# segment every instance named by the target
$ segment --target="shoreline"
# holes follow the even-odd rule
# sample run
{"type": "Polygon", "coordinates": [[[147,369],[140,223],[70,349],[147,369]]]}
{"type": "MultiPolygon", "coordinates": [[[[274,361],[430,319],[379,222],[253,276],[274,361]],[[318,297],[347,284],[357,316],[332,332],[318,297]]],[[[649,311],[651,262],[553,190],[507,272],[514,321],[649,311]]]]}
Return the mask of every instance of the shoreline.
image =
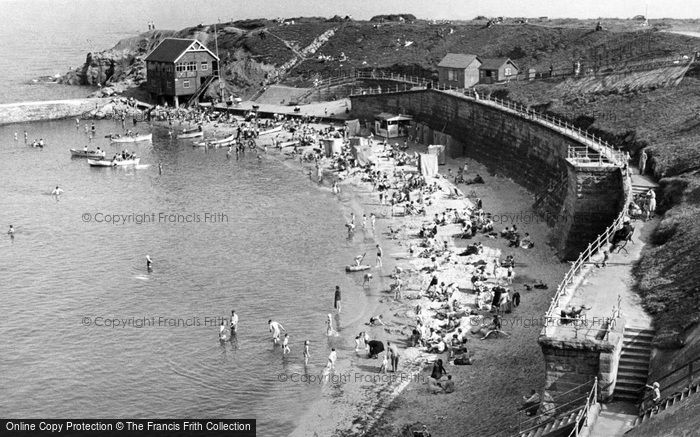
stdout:
{"type": "MultiPolygon", "coordinates": [[[[374,265],[374,244],[379,243],[384,252],[382,275],[374,267],[370,271],[374,276],[371,287],[365,294],[368,304],[363,310],[364,314],[354,315],[338,327],[341,345],[336,374],[356,375],[348,381],[331,382],[324,386],[322,395],[313,403],[306,407],[291,435],[388,435],[378,422],[385,414],[393,415],[392,403],[426,383],[427,377],[424,372],[426,363],[437,357],[405,348],[403,343],[410,335],[410,322],[416,318],[411,312],[418,300],[405,298],[397,304],[390,296],[387,290],[391,281],[387,277],[396,265],[409,269],[418,269],[425,259],[394,259],[402,252],[406,252],[409,238],[390,239],[387,235],[388,228],[405,225],[412,228],[423,221],[429,221],[435,212],[443,210],[450,202],[442,202],[445,192],[440,190],[426,216],[412,217],[382,217],[381,211],[390,208],[378,205],[377,194],[366,181],[362,183],[356,175],[341,182],[341,194],[337,197],[339,209],[346,219],[350,211],[354,211],[358,228],[355,235],[367,249],[367,264],[374,265]],[[402,354],[398,374],[384,374],[376,381],[381,360],[367,360],[364,353],[352,354],[352,338],[362,330],[370,331],[372,339],[396,341],[402,354]],[[368,216],[372,211],[377,214],[377,230],[373,233],[363,233],[359,225],[363,212],[368,216]],[[367,328],[364,323],[370,315],[383,314],[388,327],[367,328]]],[[[298,168],[298,160],[285,158],[283,150],[271,148],[267,155],[293,170],[294,166],[312,179],[311,184],[322,193],[331,191],[328,183],[331,172],[325,171],[323,184],[317,184],[313,179],[314,164],[306,162],[298,168]]],[[[489,184],[496,182],[514,186],[513,182],[507,179],[488,177],[484,167],[470,159],[460,158],[469,162],[470,176],[474,176],[473,169],[482,174],[489,184]]],[[[204,127],[210,135],[225,135],[235,130],[232,126],[209,121],[204,127]]],[[[496,212],[491,205],[484,186],[472,186],[484,200],[486,211],[496,212]]],[[[274,135],[267,135],[258,139],[258,146],[270,145],[274,135]]],[[[381,159],[379,168],[386,171],[393,168],[393,162],[381,159]]],[[[533,196],[518,186],[516,194],[524,200],[533,196]]],[[[151,128],[168,129],[167,122],[152,121],[151,128]]],[[[448,166],[440,166],[440,174],[455,166],[456,161],[448,158],[448,166]]],[[[363,274],[350,273],[359,289],[363,274]]],[[[315,354],[312,348],[312,356],[321,357],[327,352],[319,352],[325,345],[318,345],[315,354]]],[[[540,348],[534,343],[529,345],[541,361],[540,348]]],[[[173,131],[186,127],[187,123],[174,122],[173,131]]],[[[458,240],[450,243],[452,249],[463,248],[458,240]]],[[[441,177],[439,183],[448,187],[454,184],[441,177]]],[[[425,145],[412,144],[412,150],[420,149],[424,153],[425,145]]],[[[352,294],[345,289],[343,300],[352,299],[352,294]]],[[[452,240],[452,235],[440,232],[440,237],[452,240]]],[[[550,282],[550,294],[554,292],[554,284],[550,282]]],[[[333,312],[329,296],[329,312],[333,312]]],[[[444,394],[443,399],[456,396],[444,394]]],[[[539,248],[545,245],[539,240],[539,248]]],[[[309,147],[299,149],[309,151],[309,147]]]]}
{"type": "MultiPolygon", "coordinates": [[[[392,404],[408,396],[413,392],[423,390],[429,375],[425,373],[426,366],[439,356],[405,348],[403,344],[409,336],[414,316],[412,310],[418,302],[425,303],[425,298],[418,300],[404,298],[398,305],[385,291],[390,281],[384,278],[381,283],[374,282],[378,289],[377,314],[385,314],[384,320],[393,323],[376,339],[395,341],[400,345],[403,360],[399,370],[400,377],[392,381],[355,387],[343,390],[344,397],[336,397],[330,406],[325,398],[320,399],[311,406],[291,436],[314,435],[388,435],[401,431],[394,426],[390,431],[378,420],[386,415],[394,415],[392,404]]],[[[535,308],[527,308],[527,314],[516,313],[521,317],[539,317],[546,308],[550,298],[567,267],[557,259],[552,248],[547,245],[551,229],[541,221],[525,227],[537,240],[537,250],[511,249],[521,260],[524,255],[533,255],[537,262],[537,278],[530,277],[529,271],[523,275],[522,262],[516,265],[520,278],[516,278],[513,289],[521,292],[526,300],[536,293],[535,308]],[[538,279],[549,283],[549,290],[525,292],[517,282],[532,282],[538,279]],[[532,231],[533,226],[539,227],[536,232],[532,231]]],[[[440,201],[444,191],[438,198],[425,216],[417,219],[413,217],[377,218],[378,227],[375,238],[384,250],[384,272],[389,272],[396,265],[409,269],[415,269],[428,262],[393,258],[396,254],[406,250],[408,241],[392,240],[385,235],[389,226],[416,226],[418,222],[431,220],[433,211],[443,210],[448,202],[440,201]]],[[[531,205],[533,195],[509,179],[484,176],[488,186],[461,186],[463,192],[470,190],[484,201],[486,211],[497,213],[512,205],[506,195],[502,201],[493,192],[504,186],[518,199],[517,204],[522,207],[531,205]]],[[[506,415],[514,416],[520,404],[520,395],[526,393],[526,388],[539,387],[544,369],[540,348],[536,341],[539,331],[538,327],[528,332],[530,340],[525,344],[526,356],[535,365],[525,366],[514,363],[504,367],[505,371],[528,366],[528,372],[537,374],[519,384],[518,391],[511,392],[510,409],[506,409],[506,415]]],[[[349,178],[340,185],[344,192],[350,191],[356,217],[377,211],[376,192],[369,191],[368,183],[349,178]]],[[[356,355],[351,358],[354,370],[368,377],[377,376],[376,369],[368,369],[367,359],[356,355]]],[[[487,169],[474,160],[461,158],[462,162],[468,161],[470,168],[483,175],[487,175],[487,169]]],[[[448,165],[439,167],[442,175],[449,168],[456,170],[456,160],[448,158],[448,165]]],[[[486,246],[505,246],[503,239],[483,241],[486,246]]],[[[470,349],[477,352],[476,360],[480,361],[481,345],[470,343],[470,349]]],[[[449,241],[452,249],[465,247],[460,240],[449,241]]],[[[487,355],[504,347],[491,343],[487,355]]],[[[505,256],[508,249],[496,247],[497,255],[505,256]]],[[[413,144],[411,149],[426,149],[425,145],[413,144]]],[[[427,410],[420,407],[410,407],[407,411],[427,410]]],[[[454,185],[442,177],[439,181],[450,186],[454,185]]],[[[445,238],[453,240],[453,234],[440,234],[445,238]]],[[[423,282],[430,276],[420,273],[423,282]]],[[[455,370],[456,366],[448,366],[448,372],[455,370]]],[[[463,366],[466,371],[477,366],[463,366]]],[[[444,395],[441,399],[448,399],[454,395],[444,395]]],[[[391,423],[395,420],[384,420],[383,423],[391,423]]],[[[470,335],[470,341],[479,340],[470,335]]],[[[415,421],[407,419],[404,425],[415,421]]],[[[505,225],[495,228],[501,230],[505,225]]]]}
{"type": "MultiPolygon", "coordinates": [[[[388,292],[390,281],[388,274],[397,265],[407,269],[417,269],[426,262],[396,256],[406,251],[410,238],[391,240],[387,235],[388,228],[401,226],[414,227],[423,221],[429,221],[435,212],[442,211],[451,201],[440,201],[445,192],[438,192],[438,197],[425,216],[413,217],[382,217],[380,209],[389,209],[378,205],[377,192],[373,192],[370,185],[354,176],[340,182],[341,192],[337,197],[339,207],[347,222],[350,211],[355,213],[357,228],[355,235],[367,249],[366,263],[374,265],[374,244],[379,243],[384,252],[382,275],[373,267],[370,271],[374,276],[371,289],[365,292],[368,305],[361,314],[338,326],[340,350],[334,379],[325,383],[320,397],[305,409],[290,436],[323,435],[345,436],[362,435],[390,435],[401,430],[395,426],[388,429],[386,423],[396,422],[406,424],[416,422],[402,417],[381,421],[384,416],[397,416],[396,402],[405,406],[404,398],[411,398],[418,392],[424,392],[429,373],[425,373],[427,365],[440,356],[421,352],[414,348],[405,348],[404,342],[408,339],[415,316],[412,310],[419,300],[405,298],[400,302],[393,301],[388,292]],[[367,329],[372,339],[396,342],[402,355],[398,374],[377,374],[380,360],[367,359],[365,353],[353,353],[352,340],[357,333],[367,329]],[[377,230],[372,234],[364,234],[360,226],[362,214],[377,213],[377,230]],[[363,323],[370,315],[383,314],[387,328],[369,328],[363,323]]],[[[516,278],[513,288],[525,295],[536,294],[535,308],[527,308],[527,314],[516,313],[521,317],[540,317],[568,266],[560,263],[547,243],[551,230],[547,225],[536,220],[524,228],[537,240],[536,248],[528,252],[522,249],[505,249],[503,239],[484,240],[485,247],[495,246],[495,254],[504,256],[508,252],[516,252],[521,259],[525,254],[534,256],[537,278],[522,273],[522,262],[517,263],[516,278]],[[518,283],[543,278],[550,288],[543,291],[525,292],[518,283]]],[[[486,179],[487,185],[460,186],[466,198],[482,197],[485,211],[496,213],[510,211],[509,207],[530,208],[533,195],[509,179],[489,176],[486,167],[471,159],[458,158],[469,163],[471,177],[478,172],[486,179]]],[[[521,395],[533,387],[539,387],[544,371],[543,360],[537,340],[538,328],[529,330],[524,354],[531,365],[521,365],[515,360],[502,367],[501,371],[517,370],[530,374],[525,380],[521,380],[516,390],[499,391],[498,399],[507,398],[508,408],[495,408],[506,416],[516,415],[521,395]]],[[[300,169],[319,192],[329,192],[333,173],[325,170],[323,184],[316,184],[314,164],[306,162],[298,168],[298,160],[285,157],[283,150],[271,149],[269,155],[291,169],[300,169]]],[[[449,373],[461,374],[457,367],[467,371],[484,366],[481,354],[488,356],[503,351],[504,346],[497,343],[512,341],[508,339],[499,339],[493,344],[474,344],[475,337],[468,334],[470,351],[476,352],[476,365],[470,366],[446,366],[449,373]]],[[[412,418],[418,413],[424,416],[436,408],[428,406],[401,409],[412,418]]],[[[452,250],[465,248],[464,240],[453,240],[452,235],[441,233],[441,237],[449,239],[452,250]]],[[[428,414],[431,419],[424,420],[432,429],[446,415],[428,414]]],[[[448,159],[447,165],[439,168],[441,175],[449,168],[455,171],[458,164],[455,159],[448,159]]],[[[231,128],[211,123],[215,133],[224,134],[231,128]]],[[[258,146],[271,145],[273,135],[258,140],[258,146]]],[[[350,273],[360,290],[361,273],[350,273]]],[[[425,151],[426,145],[412,143],[411,150],[425,151]]],[[[445,407],[454,414],[463,407],[449,404],[445,407]]],[[[459,376],[456,393],[463,391],[463,376],[459,376]]],[[[455,398],[453,394],[434,398],[439,401],[455,398]]],[[[393,169],[393,161],[379,161],[387,166],[393,169]]],[[[454,185],[441,176],[440,184],[454,185]]],[[[353,298],[346,289],[342,299],[353,298]]],[[[328,161],[325,157],[321,162],[327,166],[328,161]]],[[[460,431],[452,429],[444,435],[460,431]]],[[[498,232],[504,225],[495,225],[498,232]]],[[[428,276],[420,273],[423,282],[428,276]]],[[[472,241],[482,240],[481,234],[472,241]]],[[[329,302],[329,311],[335,313],[329,302]]],[[[299,150],[311,150],[308,146],[299,150]]]]}

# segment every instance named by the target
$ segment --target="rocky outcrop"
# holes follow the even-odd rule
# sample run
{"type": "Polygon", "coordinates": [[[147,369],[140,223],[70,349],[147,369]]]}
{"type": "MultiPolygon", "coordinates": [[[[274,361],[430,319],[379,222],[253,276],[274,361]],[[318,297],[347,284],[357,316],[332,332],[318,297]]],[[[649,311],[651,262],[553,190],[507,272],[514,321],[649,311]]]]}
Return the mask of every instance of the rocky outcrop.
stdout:
{"type": "Polygon", "coordinates": [[[149,31],[134,37],[122,40],[114,47],[105,51],[87,54],[85,63],[81,66],[68,72],[57,80],[58,82],[71,85],[105,86],[95,94],[101,96],[109,96],[115,94],[119,94],[125,90],[140,85],[146,78],[144,57],[164,38],[177,35],[176,31],[149,31]]]}

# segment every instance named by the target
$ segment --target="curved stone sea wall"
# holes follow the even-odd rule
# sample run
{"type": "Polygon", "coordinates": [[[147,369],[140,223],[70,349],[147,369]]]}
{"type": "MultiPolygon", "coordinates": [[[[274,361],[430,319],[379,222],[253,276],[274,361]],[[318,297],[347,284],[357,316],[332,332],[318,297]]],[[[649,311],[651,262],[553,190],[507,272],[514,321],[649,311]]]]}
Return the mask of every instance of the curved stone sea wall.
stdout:
{"type": "MultiPolygon", "coordinates": [[[[616,219],[626,200],[626,180],[620,167],[607,163],[580,164],[568,159],[571,149],[586,149],[584,142],[544,125],[532,119],[489,102],[466,98],[457,94],[428,89],[422,90],[351,96],[353,115],[368,122],[381,112],[411,115],[418,124],[419,140],[425,143],[446,145],[448,154],[453,157],[467,156],[487,165],[490,171],[510,178],[534,194],[533,211],[553,226],[551,241],[561,259],[573,260],[616,219]]],[[[495,214],[516,214],[520,211],[490,211],[495,214]]]]}

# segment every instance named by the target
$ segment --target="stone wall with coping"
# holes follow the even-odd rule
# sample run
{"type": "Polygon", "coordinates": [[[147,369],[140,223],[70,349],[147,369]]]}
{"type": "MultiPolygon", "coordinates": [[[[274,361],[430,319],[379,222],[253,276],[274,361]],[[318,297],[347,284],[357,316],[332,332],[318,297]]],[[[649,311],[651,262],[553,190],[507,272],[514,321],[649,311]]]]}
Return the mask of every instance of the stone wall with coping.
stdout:
{"type": "Polygon", "coordinates": [[[351,96],[353,116],[369,121],[382,112],[411,115],[420,127],[416,136],[425,144],[436,143],[435,138],[445,143],[450,157],[468,156],[486,165],[492,173],[507,176],[533,193],[536,197],[532,208],[554,228],[550,240],[561,259],[575,259],[617,216],[625,201],[624,183],[621,169],[611,165],[574,165],[567,159],[570,146],[582,147],[577,140],[547,127],[531,119],[492,104],[434,90],[418,90],[386,94],[351,96]]]}

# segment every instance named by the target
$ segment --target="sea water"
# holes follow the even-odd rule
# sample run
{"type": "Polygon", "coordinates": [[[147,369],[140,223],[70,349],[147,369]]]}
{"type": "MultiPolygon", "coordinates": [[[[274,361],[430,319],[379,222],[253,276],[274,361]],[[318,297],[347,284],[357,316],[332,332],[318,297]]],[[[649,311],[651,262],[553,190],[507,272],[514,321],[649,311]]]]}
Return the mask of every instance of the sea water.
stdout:
{"type": "Polygon", "coordinates": [[[4,417],[169,417],[258,418],[259,435],[283,435],[292,430],[303,408],[321,395],[322,384],[289,381],[288,374],[321,374],[331,347],[352,351],[354,334],[342,330],[367,316],[369,300],[361,286],[361,274],[346,274],[343,267],[372,244],[362,237],[347,240],[342,202],[310,180],[296,162],[287,164],[279,157],[258,157],[250,150],[238,160],[226,157],[226,150],[193,148],[191,142],[172,139],[164,128],[140,124],[133,129],[155,132],[153,143],[112,144],[103,136],[122,127],[110,120],[97,121],[95,139],[89,142],[84,120],[77,130],[73,120],[1,126],[0,195],[0,294],[2,354],[0,360],[4,396],[0,397],[0,414],[4,417]],[[119,168],[90,167],[86,159],[72,158],[68,150],[88,145],[106,150],[109,157],[125,148],[141,157],[140,166],[119,168]],[[326,315],[332,311],[335,284],[343,288],[343,315],[332,317],[342,336],[329,340],[325,334],[326,315]],[[279,320],[290,334],[291,353],[286,357],[271,342],[267,319],[279,320]],[[220,318],[228,318],[233,308],[241,317],[236,341],[218,341],[220,318]],[[312,360],[306,369],[302,361],[303,340],[311,341],[312,360]],[[24,144],[25,129],[29,139],[43,138],[47,145],[41,149],[24,144]],[[17,231],[12,239],[5,233],[11,223],[17,231]],[[57,185],[64,191],[58,198],[50,194],[57,185]],[[146,269],[146,254],[153,260],[152,272],[146,269]]]}

